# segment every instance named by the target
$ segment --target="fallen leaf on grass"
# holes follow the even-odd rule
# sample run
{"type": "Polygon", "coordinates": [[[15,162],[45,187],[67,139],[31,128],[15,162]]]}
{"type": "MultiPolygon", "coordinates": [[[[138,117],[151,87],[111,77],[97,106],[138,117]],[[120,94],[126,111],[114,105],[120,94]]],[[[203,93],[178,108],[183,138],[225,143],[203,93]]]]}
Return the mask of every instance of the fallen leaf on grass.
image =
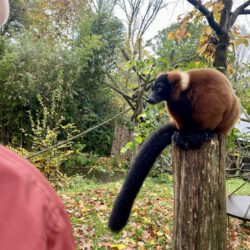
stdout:
{"type": "Polygon", "coordinates": [[[126,248],[126,245],[122,244],[114,244],[111,246],[112,250],[122,250],[126,248]]]}

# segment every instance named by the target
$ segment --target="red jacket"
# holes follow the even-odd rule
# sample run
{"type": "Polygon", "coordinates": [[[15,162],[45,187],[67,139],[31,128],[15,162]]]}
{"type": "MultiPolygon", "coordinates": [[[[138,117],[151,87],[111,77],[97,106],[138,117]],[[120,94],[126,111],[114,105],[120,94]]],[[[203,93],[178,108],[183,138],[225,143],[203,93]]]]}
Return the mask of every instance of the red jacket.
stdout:
{"type": "Polygon", "coordinates": [[[75,245],[72,232],[72,228],[65,210],[62,203],[48,182],[39,171],[23,158],[0,145],[0,250],[71,250],[75,249],[75,245]]]}

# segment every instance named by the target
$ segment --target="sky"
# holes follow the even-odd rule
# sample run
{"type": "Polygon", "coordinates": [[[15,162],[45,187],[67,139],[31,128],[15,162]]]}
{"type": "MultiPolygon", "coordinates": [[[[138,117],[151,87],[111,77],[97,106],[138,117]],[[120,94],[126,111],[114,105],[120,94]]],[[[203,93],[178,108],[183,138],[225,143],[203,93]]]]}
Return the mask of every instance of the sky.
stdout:
{"type": "Polygon", "coordinates": [[[192,9],[192,7],[186,0],[182,1],[178,0],[180,1],[171,1],[168,5],[168,6],[161,10],[152,24],[145,35],[145,40],[147,40],[155,36],[158,32],[159,31],[169,26],[173,23],[177,21],[178,16],[186,13],[192,9]]]}
{"type": "MultiPolygon", "coordinates": [[[[159,12],[156,18],[147,31],[144,38],[146,40],[153,38],[158,32],[159,31],[169,26],[173,23],[177,21],[177,17],[182,14],[185,14],[193,8],[193,6],[188,3],[187,0],[167,0],[169,3],[166,7],[159,12]]],[[[250,15],[246,16],[241,16],[237,19],[237,23],[241,25],[245,25],[245,27],[250,29],[250,15]]],[[[234,9],[241,4],[245,2],[245,0],[234,0],[235,5],[234,3],[233,9],[234,9]]],[[[116,8],[116,15],[121,18],[122,14],[120,10],[116,8]]]]}

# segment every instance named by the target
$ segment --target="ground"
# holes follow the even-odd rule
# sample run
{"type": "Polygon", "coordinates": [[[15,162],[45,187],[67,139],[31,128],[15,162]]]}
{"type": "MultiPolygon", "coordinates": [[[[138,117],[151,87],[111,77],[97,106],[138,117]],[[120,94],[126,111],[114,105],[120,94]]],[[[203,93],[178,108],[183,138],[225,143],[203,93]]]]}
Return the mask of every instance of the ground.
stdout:
{"type": "MultiPolygon", "coordinates": [[[[71,219],[77,244],[77,249],[81,250],[96,249],[105,249],[124,250],[137,249],[141,250],[152,249],[171,249],[172,240],[173,212],[173,205],[172,182],[170,176],[165,183],[160,183],[156,182],[151,179],[147,180],[133,208],[133,212],[129,222],[125,229],[120,234],[112,234],[106,226],[108,218],[115,196],[120,188],[121,182],[99,184],[95,182],[86,180],[76,183],[74,187],[69,190],[66,190],[60,193],[71,219]]],[[[243,250],[250,249],[250,224],[243,226],[241,221],[231,218],[230,221],[230,248],[228,243],[228,249],[243,250]]],[[[229,193],[238,185],[237,181],[230,181],[227,189],[229,193]]],[[[245,186],[240,192],[244,193],[249,192],[249,186],[245,186]]]]}

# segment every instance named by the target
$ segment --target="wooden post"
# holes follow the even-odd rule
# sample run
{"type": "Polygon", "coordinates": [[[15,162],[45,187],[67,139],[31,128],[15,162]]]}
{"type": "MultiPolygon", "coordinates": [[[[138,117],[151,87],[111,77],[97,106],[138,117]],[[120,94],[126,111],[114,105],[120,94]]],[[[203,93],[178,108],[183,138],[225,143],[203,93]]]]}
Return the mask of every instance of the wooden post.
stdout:
{"type": "Polygon", "coordinates": [[[226,220],[226,210],[225,173],[225,138],[221,136],[211,141],[205,142],[200,150],[189,150],[185,151],[173,144],[174,185],[174,217],[173,246],[174,250],[226,250],[226,231],[227,227],[226,220]]]}

